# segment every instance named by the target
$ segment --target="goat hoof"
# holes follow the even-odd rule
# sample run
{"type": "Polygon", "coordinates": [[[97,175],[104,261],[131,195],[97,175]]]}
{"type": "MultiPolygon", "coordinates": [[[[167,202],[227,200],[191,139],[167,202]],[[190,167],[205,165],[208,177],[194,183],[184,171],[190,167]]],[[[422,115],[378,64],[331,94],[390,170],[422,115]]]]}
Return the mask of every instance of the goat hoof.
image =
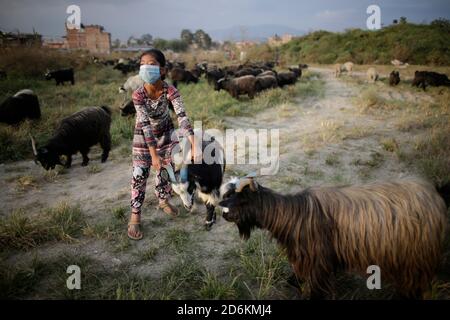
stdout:
{"type": "Polygon", "coordinates": [[[210,231],[214,223],[214,221],[206,221],[205,224],[205,229],[208,231],[210,231]]]}

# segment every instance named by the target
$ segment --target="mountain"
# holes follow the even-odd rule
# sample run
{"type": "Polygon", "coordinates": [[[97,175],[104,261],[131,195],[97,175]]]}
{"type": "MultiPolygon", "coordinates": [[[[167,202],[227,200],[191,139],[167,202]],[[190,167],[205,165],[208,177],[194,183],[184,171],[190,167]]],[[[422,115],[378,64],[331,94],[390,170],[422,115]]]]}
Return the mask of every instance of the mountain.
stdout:
{"type": "Polygon", "coordinates": [[[268,37],[270,37],[276,34],[281,36],[286,33],[299,36],[307,33],[305,31],[282,25],[274,25],[266,24],[268,25],[244,26],[234,26],[229,28],[223,29],[219,29],[207,31],[214,41],[224,41],[229,40],[238,41],[245,40],[262,41],[266,41],[268,37]]]}

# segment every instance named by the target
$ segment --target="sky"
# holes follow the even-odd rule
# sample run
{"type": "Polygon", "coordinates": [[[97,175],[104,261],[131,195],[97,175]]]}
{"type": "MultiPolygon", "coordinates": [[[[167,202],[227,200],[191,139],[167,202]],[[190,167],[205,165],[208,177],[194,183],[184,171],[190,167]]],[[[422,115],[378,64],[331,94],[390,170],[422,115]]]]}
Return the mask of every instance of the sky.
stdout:
{"type": "Polygon", "coordinates": [[[306,0],[183,0],[26,0],[0,0],[0,30],[11,31],[32,32],[33,30],[47,37],[57,37],[65,34],[66,9],[68,5],[75,4],[81,8],[81,22],[85,24],[99,24],[104,26],[106,31],[110,32],[112,39],[126,40],[130,36],[140,37],[143,33],[150,33],[153,37],[178,38],[182,29],[187,28],[193,31],[200,29],[213,34],[218,31],[238,26],[280,25],[304,32],[320,29],[335,31],[342,31],[348,28],[366,28],[366,21],[368,17],[366,10],[369,5],[374,4],[380,6],[382,23],[386,25],[391,24],[392,20],[404,16],[411,22],[429,22],[440,17],[450,19],[450,0],[306,0]]]}

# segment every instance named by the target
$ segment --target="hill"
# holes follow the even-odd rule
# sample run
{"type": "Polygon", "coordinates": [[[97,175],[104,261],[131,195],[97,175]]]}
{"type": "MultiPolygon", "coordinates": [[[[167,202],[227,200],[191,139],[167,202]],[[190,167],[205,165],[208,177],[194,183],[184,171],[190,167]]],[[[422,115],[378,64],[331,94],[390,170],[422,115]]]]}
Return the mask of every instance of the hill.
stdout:
{"type": "Polygon", "coordinates": [[[406,23],[388,26],[376,31],[356,29],[351,29],[341,33],[335,33],[327,31],[316,31],[294,39],[281,47],[280,52],[286,61],[296,61],[327,64],[338,62],[352,61],[359,64],[389,64],[391,60],[396,59],[413,64],[450,65],[450,21],[445,19],[439,19],[427,24],[418,24],[406,23]]]}

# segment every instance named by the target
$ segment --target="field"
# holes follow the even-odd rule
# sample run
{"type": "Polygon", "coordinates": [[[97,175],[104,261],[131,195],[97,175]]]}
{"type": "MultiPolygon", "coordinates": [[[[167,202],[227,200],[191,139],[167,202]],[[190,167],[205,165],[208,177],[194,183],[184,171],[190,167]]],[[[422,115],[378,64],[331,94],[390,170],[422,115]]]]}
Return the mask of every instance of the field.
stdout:
{"type": "MultiPolygon", "coordinates": [[[[135,243],[126,237],[126,227],[129,213],[129,184],[131,177],[131,141],[135,119],[121,117],[118,108],[125,98],[117,90],[127,78],[115,70],[91,64],[86,59],[72,58],[79,63],[76,72],[76,85],[57,86],[40,78],[41,71],[58,59],[39,57],[45,61],[35,66],[36,70],[23,69],[18,65],[15,73],[0,81],[0,100],[25,87],[33,89],[39,97],[43,118],[37,122],[28,121],[16,127],[0,125],[0,174],[2,178],[0,193],[0,298],[17,299],[297,299],[308,293],[306,286],[300,285],[301,293],[287,282],[291,272],[285,254],[265,232],[255,231],[248,241],[240,240],[236,227],[222,219],[218,210],[218,221],[211,231],[203,230],[204,206],[198,203],[194,214],[185,213],[173,220],[156,209],[157,201],[153,193],[154,181],[150,178],[143,213],[144,240],[135,243]],[[112,129],[113,150],[106,164],[100,164],[100,148],[92,148],[89,167],[81,167],[81,155],[75,155],[71,169],[58,168],[48,172],[33,163],[28,133],[35,135],[39,147],[49,138],[60,119],[84,107],[95,105],[108,105],[114,109],[112,129]],[[81,290],[67,290],[68,265],[79,265],[82,271],[81,290]]],[[[276,176],[258,178],[258,183],[281,192],[295,192],[312,185],[336,185],[385,179],[412,175],[425,177],[439,186],[450,182],[450,90],[446,88],[430,88],[425,92],[411,87],[411,77],[415,69],[431,69],[450,74],[450,67],[411,66],[401,70],[402,83],[393,89],[385,82],[392,66],[378,65],[382,81],[370,85],[365,80],[366,65],[358,65],[353,76],[334,77],[331,65],[312,64],[295,86],[271,90],[259,95],[253,100],[243,97],[237,102],[225,92],[215,92],[202,77],[200,84],[179,86],[189,116],[193,121],[202,120],[205,128],[280,128],[280,170],[276,176]]],[[[389,285],[383,283],[382,290],[368,291],[365,277],[339,273],[334,295],[335,299],[390,299],[394,295],[389,285]]],[[[450,242],[447,238],[442,264],[427,299],[450,299],[450,242]]],[[[254,165],[229,165],[225,177],[240,176],[259,168],[254,165]]],[[[181,201],[174,197],[174,202],[181,208],[181,201]]]]}

